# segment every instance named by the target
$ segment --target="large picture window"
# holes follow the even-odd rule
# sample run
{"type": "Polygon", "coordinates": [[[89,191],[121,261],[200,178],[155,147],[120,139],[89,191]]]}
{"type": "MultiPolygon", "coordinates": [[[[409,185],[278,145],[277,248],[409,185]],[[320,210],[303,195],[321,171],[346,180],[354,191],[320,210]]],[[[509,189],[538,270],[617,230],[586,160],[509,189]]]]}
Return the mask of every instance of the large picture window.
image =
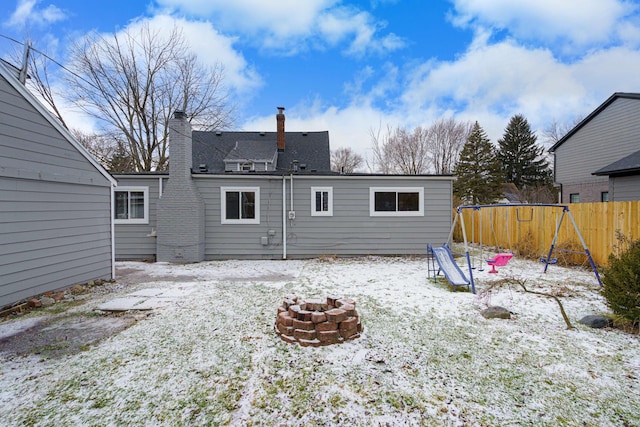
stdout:
{"type": "Polygon", "coordinates": [[[114,223],[119,224],[148,224],[148,187],[118,187],[114,192],[114,223]]]}
{"type": "Polygon", "coordinates": [[[258,187],[221,187],[221,223],[226,224],[260,224],[260,216],[259,201],[260,199],[258,187]]]}
{"type": "Polygon", "coordinates": [[[370,216],[424,216],[424,191],[422,187],[409,187],[405,188],[387,187],[372,187],[370,190],[370,216]]]}
{"type": "Polygon", "coordinates": [[[333,216],[333,191],[332,187],[311,187],[311,216],[333,216]]]}

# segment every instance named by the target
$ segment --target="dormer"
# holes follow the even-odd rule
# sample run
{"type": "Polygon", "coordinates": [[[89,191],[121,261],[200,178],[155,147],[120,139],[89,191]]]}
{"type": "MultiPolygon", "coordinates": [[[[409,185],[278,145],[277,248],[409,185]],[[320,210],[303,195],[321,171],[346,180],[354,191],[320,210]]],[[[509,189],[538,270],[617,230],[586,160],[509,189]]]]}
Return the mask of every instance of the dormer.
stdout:
{"type": "Polygon", "coordinates": [[[234,147],[227,155],[224,159],[225,168],[225,172],[252,172],[275,171],[277,164],[278,154],[276,141],[254,140],[241,140],[236,142],[234,147]]]}

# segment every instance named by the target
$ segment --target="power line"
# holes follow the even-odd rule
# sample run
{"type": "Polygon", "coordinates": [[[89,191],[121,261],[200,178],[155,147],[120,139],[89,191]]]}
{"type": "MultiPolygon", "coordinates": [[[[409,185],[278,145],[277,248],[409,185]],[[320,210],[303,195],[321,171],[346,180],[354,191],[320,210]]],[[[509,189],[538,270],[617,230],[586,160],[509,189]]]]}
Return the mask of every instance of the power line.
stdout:
{"type": "MultiPolygon", "coordinates": [[[[22,42],[4,34],[0,34],[0,37],[4,38],[23,47],[24,48],[29,49],[41,55],[75,77],[81,80],[95,89],[102,92],[102,89],[80,75],[69,69],[60,62],[41,51],[35,48],[29,43],[22,42]]],[[[245,156],[241,149],[239,151],[240,156],[247,162],[257,162],[258,160],[249,155],[245,156]]],[[[214,144],[205,144],[222,154],[228,154],[219,147],[214,144]]],[[[276,168],[276,170],[280,170],[282,168],[276,168]]]]}

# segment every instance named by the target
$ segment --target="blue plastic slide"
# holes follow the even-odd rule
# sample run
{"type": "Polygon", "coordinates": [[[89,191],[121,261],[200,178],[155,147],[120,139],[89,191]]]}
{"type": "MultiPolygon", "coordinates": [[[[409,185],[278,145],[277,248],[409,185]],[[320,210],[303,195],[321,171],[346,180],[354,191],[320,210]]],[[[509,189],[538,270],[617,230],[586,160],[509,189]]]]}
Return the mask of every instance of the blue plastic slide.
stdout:
{"type": "Polygon", "coordinates": [[[470,281],[464,274],[454,259],[450,249],[446,246],[442,246],[440,247],[429,247],[438,264],[440,269],[444,274],[447,280],[454,286],[470,286],[470,281]]]}

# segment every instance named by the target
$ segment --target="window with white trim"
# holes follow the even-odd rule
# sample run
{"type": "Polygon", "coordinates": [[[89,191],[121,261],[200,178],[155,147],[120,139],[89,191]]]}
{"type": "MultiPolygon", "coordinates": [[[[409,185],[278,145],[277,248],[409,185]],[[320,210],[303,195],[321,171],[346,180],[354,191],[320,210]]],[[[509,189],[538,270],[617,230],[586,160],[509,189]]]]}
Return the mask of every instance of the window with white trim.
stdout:
{"type": "Polygon", "coordinates": [[[148,187],[118,187],[114,191],[114,198],[113,207],[115,224],[148,224],[149,220],[149,210],[148,187]]]}
{"type": "Polygon", "coordinates": [[[370,216],[424,216],[424,189],[420,187],[370,187],[370,216]]]}
{"type": "Polygon", "coordinates": [[[221,224],[260,224],[260,191],[259,187],[221,187],[221,224]]]}
{"type": "Polygon", "coordinates": [[[311,216],[333,216],[333,187],[311,187],[311,216]]]}

